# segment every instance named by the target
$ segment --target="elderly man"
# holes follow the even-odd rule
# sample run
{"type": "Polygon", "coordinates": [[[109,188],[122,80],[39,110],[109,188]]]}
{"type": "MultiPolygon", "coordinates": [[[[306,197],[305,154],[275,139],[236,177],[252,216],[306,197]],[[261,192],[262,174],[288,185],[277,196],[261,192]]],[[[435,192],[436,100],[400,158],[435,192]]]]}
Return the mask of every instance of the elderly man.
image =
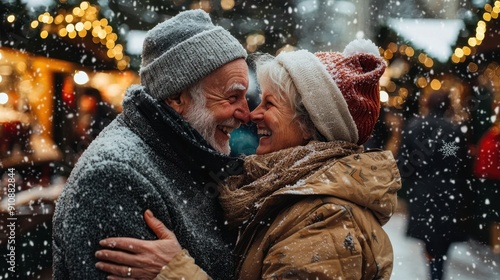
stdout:
{"type": "MultiPolygon", "coordinates": [[[[143,219],[144,210],[150,209],[177,235],[179,243],[194,256],[200,267],[216,279],[231,279],[234,268],[231,252],[233,237],[227,234],[214,191],[218,182],[241,171],[241,160],[229,157],[229,135],[231,131],[249,120],[249,110],[245,96],[248,86],[248,69],[245,62],[246,52],[235,38],[222,28],[213,25],[207,13],[199,10],[183,12],[150,30],[144,42],[140,72],[141,84],[129,87],[123,102],[123,112],[98,136],[81,157],[69,178],[62,194],[58,201],[53,223],[54,279],[106,279],[106,274],[96,269],[95,251],[99,248],[98,240],[113,236],[127,236],[146,239],[157,238],[148,228],[143,219]]],[[[125,274],[133,279],[133,268],[129,268],[125,274]]]]}

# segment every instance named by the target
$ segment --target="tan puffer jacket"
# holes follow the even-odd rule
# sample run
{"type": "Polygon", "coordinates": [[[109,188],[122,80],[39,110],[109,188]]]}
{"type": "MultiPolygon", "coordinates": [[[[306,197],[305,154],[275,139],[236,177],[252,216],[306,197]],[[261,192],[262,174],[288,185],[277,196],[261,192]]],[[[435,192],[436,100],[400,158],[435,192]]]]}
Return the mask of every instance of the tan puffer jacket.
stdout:
{"type": "MultiPolygon", "coordinates": [[[[341,159],[322,169],[298,184],[280,189],[266,199],[255,216],[242,233],[237,244],[236,252],[243,257],[239,269],[239,279],[390,279],[393,262],[393,253],[390,241],[382,227],[395,211],[397,200],[396,193],[401,187],[399,172],[392,154],[387,151],[351,155],[341,159]]],[[[188,267],[170,263],[168,267],[177,271],[192,271],[188,267]]]]}

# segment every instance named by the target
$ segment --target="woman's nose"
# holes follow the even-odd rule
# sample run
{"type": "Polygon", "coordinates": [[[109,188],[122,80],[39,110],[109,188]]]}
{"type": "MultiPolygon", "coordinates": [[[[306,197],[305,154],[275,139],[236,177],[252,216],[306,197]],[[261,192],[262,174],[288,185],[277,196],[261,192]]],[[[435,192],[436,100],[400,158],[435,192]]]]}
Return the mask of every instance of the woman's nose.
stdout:
{"type": "Polygon", "coordinates": [[[262,105],[261,107],[260,105],[254,109],[250,114],[250,120],[254,122],[262,121],[264,112],[262,105]]]}

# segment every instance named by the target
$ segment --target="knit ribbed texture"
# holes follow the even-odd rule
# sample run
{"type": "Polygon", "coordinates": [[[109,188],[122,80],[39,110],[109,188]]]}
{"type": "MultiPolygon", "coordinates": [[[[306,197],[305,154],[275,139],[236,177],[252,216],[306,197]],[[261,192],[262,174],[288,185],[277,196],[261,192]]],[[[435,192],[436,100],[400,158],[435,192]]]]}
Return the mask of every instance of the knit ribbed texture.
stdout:
{"type": "Polygon", "coordinates": [[[349,109],[350,114],[355,122],[358,132],[358,144],[363,144],[369,139],[379,116],[380,103],[379,80],[383,74],[386,66],[385,62],[380,58],[368,53],[357,53],[347,57],[339,53],[329,53],[323,52],[315,54],[324,65],[342,93],[349,109]]]}
{"type": "Polygon", "coordinates": [[[155,98],[161,100],[174,96],[222,66],[238,58],[246,58],[247,53],[236,38],[223,28],[213,25],[208,14],[201,10],[192,10],[179,13],[177,16],[159,24],[148,32],[144,42],[142,56],[142,65],[140,70],[141,84],[147,88],[147,92],[155,98]]]}
{"type": "Polygon", "coordinates": [[[311,120],[319,132],[329,141],[340,140],[355,143],[359,140],[355,123],[349,112],[348,105],[345,101],[340,90],[332,80],[330,74],[326,71],[325,67],[315,55],[305,50],[294,51],[296,52],[280,53],[275,59],[285,68],[290,75],[298,92],[301,96],[303,104],[311,120]]]}
{"type": "Polygon", "coordinates": [[[371,41],[362,39],[353,41],[347,45],[343,53],[331,52],[321,52],[314,54],[304,50],[280,54],[275,58],[289,73],[298,92],[302,98],[302,102],[317,130],[329,141],[340,140],[361,145],[369,139],[379,116],[380,101],[379,80],[385,71],[386,63],[379,55],[377,47],[371,41]]]}

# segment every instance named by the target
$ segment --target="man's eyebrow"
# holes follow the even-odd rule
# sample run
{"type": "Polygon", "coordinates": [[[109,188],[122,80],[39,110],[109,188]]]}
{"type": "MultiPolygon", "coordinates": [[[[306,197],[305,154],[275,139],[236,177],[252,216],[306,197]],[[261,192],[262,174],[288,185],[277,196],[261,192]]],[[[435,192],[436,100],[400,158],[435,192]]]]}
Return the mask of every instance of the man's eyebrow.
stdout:
{"type": "Polygon", "coordinates": [[[243,84],[239,83],[235,83],[233,84],[229,87],[228,91],[232,91],[237,90],[242,91],[246,91],[247,89],[243,84]]]}

